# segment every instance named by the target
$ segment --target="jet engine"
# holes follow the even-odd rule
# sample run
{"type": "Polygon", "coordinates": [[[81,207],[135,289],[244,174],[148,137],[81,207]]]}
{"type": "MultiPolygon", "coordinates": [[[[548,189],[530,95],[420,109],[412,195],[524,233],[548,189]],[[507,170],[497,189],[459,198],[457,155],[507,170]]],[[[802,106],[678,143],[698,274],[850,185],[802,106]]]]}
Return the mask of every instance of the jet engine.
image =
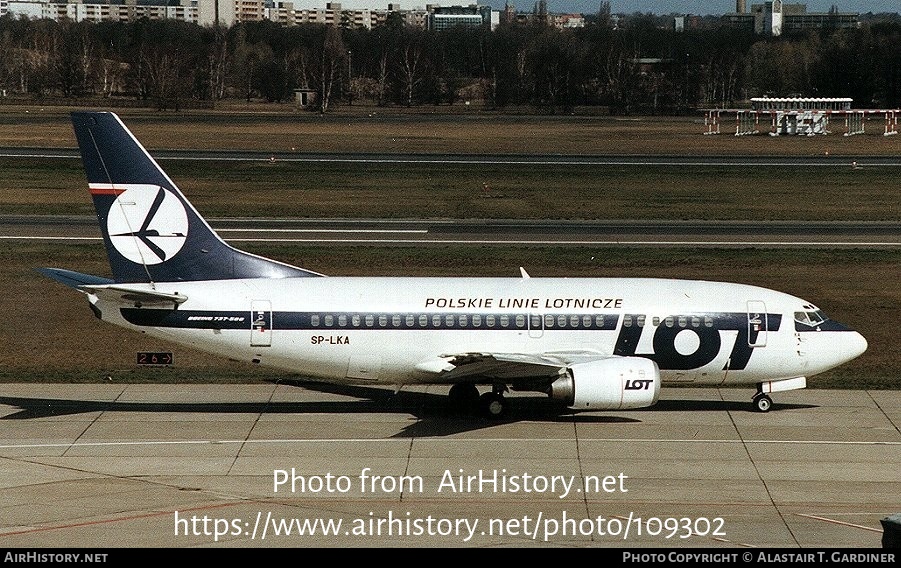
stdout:
{"type": "Polygon", "coordinates": [[[655,362],[649,359],[637,357],[611,357],[611,358],[572,365],[567,370],[566,374],[553,382],[550,388],[550,398],[562,401],[569,407],[576,410],[614,410],[647,407],[657,403],[661,385],[659,368],[655,362]]]}

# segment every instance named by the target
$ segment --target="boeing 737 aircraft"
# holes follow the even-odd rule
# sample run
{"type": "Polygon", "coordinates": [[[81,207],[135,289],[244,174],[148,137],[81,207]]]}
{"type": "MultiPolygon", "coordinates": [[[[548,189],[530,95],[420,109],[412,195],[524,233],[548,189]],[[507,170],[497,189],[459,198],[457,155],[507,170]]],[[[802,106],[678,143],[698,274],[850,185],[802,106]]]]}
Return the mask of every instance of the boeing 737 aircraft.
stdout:
{"type": "Polygon", "coordinates": [[[95,315],[101,320],[226,357],[273,367],[334,383],[448,384],[451,401],[462,406],[478,405],[490,417],[505,413],[507,391],[539,391],[575,410],[611,410],[646,407],[657,403],[661,385],[669,382],[711,385],[739,384],[756,385],[753,407],[765,413],[773,405],[769,393],[806,387],[806,378],[851,360],[866,351],[867,341],[858,333],[830,319],[810,302],[781,292],[743,284],[643,278],[530,278],[524,269],[518,278],[451,278],[331,277],[237,250],[222,241],[116,115],[103,112],[77,112],[72,119],[112,271],[113,280],[56,268],[40,269],[44,274],[85,294],[95,315]]]}

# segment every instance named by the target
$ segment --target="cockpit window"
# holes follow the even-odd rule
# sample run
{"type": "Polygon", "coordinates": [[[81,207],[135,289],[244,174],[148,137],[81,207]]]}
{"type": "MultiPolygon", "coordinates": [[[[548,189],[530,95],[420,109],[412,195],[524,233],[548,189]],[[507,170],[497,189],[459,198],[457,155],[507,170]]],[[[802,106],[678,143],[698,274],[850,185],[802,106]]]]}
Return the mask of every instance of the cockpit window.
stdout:
{"type": "Polygon", "coordinates": [[[812,327],[818,326],[829,319],[822,311],[817,309],[818,310],[802,311],[795,312],[794,317],[795,321],[812,327]]]}

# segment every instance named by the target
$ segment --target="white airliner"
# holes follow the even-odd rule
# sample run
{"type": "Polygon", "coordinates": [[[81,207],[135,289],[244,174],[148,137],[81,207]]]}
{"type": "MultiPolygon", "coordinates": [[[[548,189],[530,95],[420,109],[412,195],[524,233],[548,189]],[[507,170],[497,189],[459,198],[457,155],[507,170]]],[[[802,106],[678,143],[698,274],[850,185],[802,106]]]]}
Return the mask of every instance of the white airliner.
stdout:
{"type": "Polygon", "coordinates": [[[768,393],[805,388],[806,378],[851,360],[866,351],[867,341],[858,333],[830,319],[808,301],[772,290],[742,284],[646,278],[530,278],[524,269],[519,278],[448,278],[330,277],[237,250],[222,241],[114,113],[77,112],[72,119],[114,278],[108,279],[55,268],[40,269],[45,274],[86,294],[95,315],[104,321],[220,355],[339,383],[447,384],[451,401],[463,407],[478,405],[489,417],[505,413],[507,390],[541,392],[575,410],[613,410],[651,406],[657,402],[662,382],[712,385],[739,384],[756,385],[753,407],[766,413],[773,403],[768,393]]]}

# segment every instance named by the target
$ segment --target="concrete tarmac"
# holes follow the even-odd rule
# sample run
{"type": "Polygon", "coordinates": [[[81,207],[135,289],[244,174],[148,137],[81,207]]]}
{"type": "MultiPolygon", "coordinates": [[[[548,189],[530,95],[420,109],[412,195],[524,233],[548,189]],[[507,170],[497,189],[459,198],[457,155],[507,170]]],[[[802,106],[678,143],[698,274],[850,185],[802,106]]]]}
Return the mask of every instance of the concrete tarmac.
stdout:
{"type": "Polygon", "coordinates": [[[543,397],[511,393],[511,412],[502,422],[452,414],[446,407],[445,387],[409,388],[398,393],[376,387],[337,387],[303,383],[242,385],[0,384],[0,538],[7,548],[446,546],[450,547],[652,547],[879,548],[882,536],[880,519],[901,511],[901,391],[805,390],[774,394],[775,408],[765,415],[750,410],[751,389],[665,388],[655,408],[562,415],[543,397]]]}

